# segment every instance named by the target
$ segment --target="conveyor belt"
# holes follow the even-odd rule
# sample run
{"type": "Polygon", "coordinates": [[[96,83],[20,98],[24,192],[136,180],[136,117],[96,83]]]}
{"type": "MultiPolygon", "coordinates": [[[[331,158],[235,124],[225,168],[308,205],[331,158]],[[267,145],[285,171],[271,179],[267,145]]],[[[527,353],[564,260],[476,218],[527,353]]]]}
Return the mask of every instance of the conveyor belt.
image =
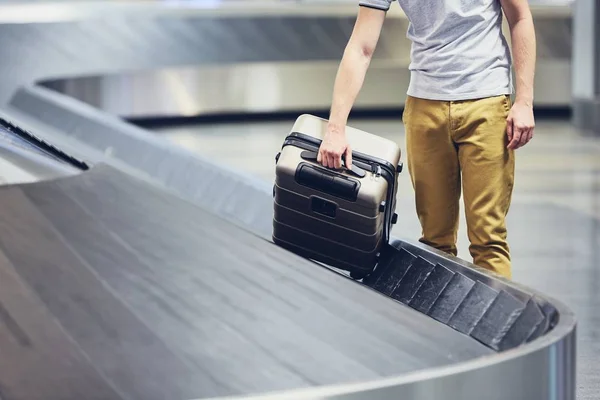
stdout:
{"type": "MultiPolygon", "coordinates": [[[[374,349],[383,360],[396,357],[393,371],[373,370],[368,362],[364,368],[373,372],[370,377],[364,376],[365,369],[358,371],[354,377],[347,370],[337,376],[325,375],[322,380],[330,383],[348,381],[361,383],[346,385],[328,385],[286,394],[278,393],[269,398],[278,399],[355,399],[394,398],[426,400],[437,400],[441,392],[445,398],[504,400],[508,398],[519,400],[546,400],[553,398],[564,400],[574,400],[575,385],[574,322],[572,313],[559,302],[544,295],[512,283],[506,283],[485,274],[478,273],[471,264],[457,260],[452,260],[416,243],[397,241],[391,249],[402,256],[389,258],[390,264],[375,274],[368,284],[386,294],[397,298],[397,303],[330,271],[319,268],[305,260],[300,260],[298,266],[307,265],[306,274],[297,272],[293,276],[316,281],[309,271],[313,274],[323,274],[325,289],[331,296],[325,298],[327,305],[325,320],[331,324],[326,331],[329,336],[321,338],[318,323],[324,314],[310,315],[317,327],[309,337],[331,351],[321,353],[312,349],[304,351],[304,358],[300,352],[310,346],[310,341],[294,342],[298,353],[292,353],[298,361],[314,360],[314,365],[301,363],[293,370],[300,375],[304,371],[332,374],[332,361],[347,360],[347,354],[336,349],[348,350],[355,360],[364,361],[374,349]],[[419,299],[417,287],[405,284],[419,281],[419,274],[415,275],[409,272],[414,268],[402,250],[407,250],[416,256],[440,264],[458,276],[480,282],[472,296],[460,297],[461,303],[455,310],[458,316],[468,316],[454,321],[441,318],[445,314],[429,312],[440,308],[434,307],[427,309],[427,303],[413,302],[406,294],[419,299]],[[405,354],[400,346],[388,355],[380,355],[378,346],[354,346],[362,340],[378,340],[379,328],[391,335],[392,339],[404,343],[410,350],[405,354]],[[378,312],[398,318],[395,325],[380,328],[374,319],[362,319],[372,306],[370,302],[361,308],[362,301],[373,295],[383,304],[378,312]],[[534,341],[510,351],[504,351],[506,343],[511,347],[537,337],[534,341]],[[425,367],[412,373],[418,366],[411,363],[410,353],[425,367]],[[336,309],[335,305],[345,301],[349,292],[353,302],[336,309]],[[398,271],[403,277],[390,282],[386,277],[398,271]],[[361,327],[378,328],[376,332],[365,332],[363,328],[358,335],[353,333],[361,327]],[[495,353],[480,345],[477,341],[502,351],[495,353]],[[377,373],[387,374],[388,379],[375,379],[377,373]],[[472,354],[473,346],[480,349],[484,353],[472,354]],[[479,295],[488,311],[480,307],[478,300],[479,295]],[[539,321],[540,309],[543,314],[543,320],[539,321]],[[465,313],[469,309],[477,312],[465,313]],[[340,289],[348,287],[348,292],[340,289]],[[550,332],[542,334],[550,327],[550,332]],[[432,362],[438,356],[438,362],[432,362]],[[435,326],[435,331],[428,329],[435,326]],[[412,277],[408,280],[404,275],[412,277]],[[443,322],[436,322],[436,318],[443,322]]],[[[237,276],[228,272],[237,264],[243,271],[246,263],[255,260],[247,257],[247,250],[232,246],[243,233],[227,223],[228,229],[213,232],[212,224],[217,220],[219,229],[225,220],[262,238],[262,243],[271,246],[265,239],[269,237],[271,232],[272,188],[270,184],[264,184],[239,170],[193,155],[150,134],[100,112],[69,102],[50,102],[54,96],[45,94],[41,97],[23,97],[23,104],[49,106],[36,114],[44,117],[49,126],[37,120],[15,121],[16,116],[6,116],[11,120],[30,129],[46,141],[72,152],[97,165],[101,160],[115,168],[152,181],[208,211],[214,216],[199,214],[192,221],[203,216],[202,222],[208,227],[210,235],[223,235],[229,240],[225,246],[222,241],[210,247],[193,237],[190,244],[186,229],[190,222],[182,217],[172,219],[162,217],[157,213],[147,212],[146,201],[153,203],[156,199],[138,191],[131,184],[118,191],[110,185],[100,184],[93,177],[97,170],[88,171],[75,178],[64,178],[60,181],[42,183],[10,189],[23,190],[29,199],[38,199],[39,209],[25,202],[10,207],[25,207],[30,213],[19,212],[6,214],[12,225],[0,225],[0,231],[27,238],[27,233],[23,234],[23,228],[15,229],[15,215],[23,215],[23,221],[32,221],[33,216],[43,213],[47,222],[50,217],[54,223],[55,230],[45,235],[37,230],[29,231],[29,235],[38,242],[30,242],[27,250],[21,250],[24,257],[36,260],[47,266],[48,255],[44,253],[48,247],[39,246],[47,241],[58,239],[53,235],[59,235],[62,241],[57,244],[58,248],[72,253],[77,252],[79,256],[73,263],[84,263],[89,267],[82,272],[93,271],[93,276],[98,276],[97,271],[109,273],[120,273],[124,270],[129,281],[117,280],[119,276],[110,275],[116,284],[111,284],[104,278],[102,288],[108,288],[109,292],[118,299],[124,299],[135,314],[154,335],[161,335],[160,340],[178,360],[184,360],[192,370],[198,365],[199,351],[213,349],[211,341],[198,345],[198,332],[204,332],[200,338],[207,337],[209,331],[196,330],[184,326],[182,331],[193,337],[190,342],[199,348],[190,346],[174,334],[179,328],[166,323],[168,315],[166,311],[157,312],[159,305],[154,306],[148,301],[131,305],[145,285],[136,292],[122,289],[127,282],[131,285],[141,281],[133,271],[129,273],[131,265],[141,267],[140,271],[145,271],[143,263],[152,262],[162,266],[168,254],[167,250],[173,251],[178,239],[187,246],[175,253],[176,262],[196,266],[208,265],[220,275],[203,274],[204,281],[158,281],[164,286],[171,285],[186,298],[186,304],[200,305],[199,292],[194,285],[198,282],[212,282],[211,288],[220,287],[212,283],[224,273],[229,278],[237,276]],[[94,257],[72,246],[79,242],[70,239],[71,235],[80,241],[85,236],[91,244],[85,251],[107,251],[97,237],[106,237],[108,226],[116,247],[108,250],[119,256],[123,251],[131,257],[138,255],[129,263],[111,253],[105,256],[110,260],[117,260],[118,270],[105,269],[112,264],[99,261],[89,262],[94,257]],[[124,236],[118,230],[133,229],[119,224],[119,216],[126,215],[130,221],[137,221],[141,213],[151,221],[141,220],[138,236],[136,231],[128,233],[131,243],[122,240],[124,236]],[[202,255],[195,257],[199,250],[208,248],[215,252],[225,252],[229,260],[238,260],[222,265],[210,258],[202,259],[202,255]],[[73,201],[54,200],[48,193],[55,186],[73,201]],[[142,208],[132,200],[143,194],[142,208]],[[81,210],[72,203],[77,200],[80,207],[88,211],[86,219],[81,210]],[[70,226],[59,226],[56,215],[62,215],[63,223],[70,226]],[[104,235],[90,237],[90,232],[100,232],[104,235]],[[74,193],[80,191],[85,187],[85,196],[74,193]],[[150,248],[140,252],[139,247],[145,245],[150,248]],[[35,194],[38,187],[46,189],[35,194]],[[91,220],[102,223],[95,226],[91,220]],[[115,292],[114,287],[120,288],[121,292],[115,292]],[[72,232],[68,237],[64,232],[72,232]],[[187,355],[178,358],[177,354],[187,355]],[[245,262],[239,261],[240,255],[245,262]],[[171,243],[167,247],[162,243],[171,243]],[[177,227],[180,218],[182,223],[177,227]],[[37,252],[42,254],[28,254],[37,252]]],[[[115,320],[104,318],[108,308],[111,319],[122,312],[105,305],[107,301],[117,301],[94,295],[83,305],[111,323],[101,325],[109,339],[102,336],[96,339],[96,329],[90,333],[83,331],[71,318],[69,301],[76,300],[75,305],[81,307],[81,298],[69,296],[65,302],[68,306],[54,309],[63,326],[71,324],[67,329],[61,327],[62,331],[68,333],[78,349],[83,349],[85,359],[90,361],[81,368],[61,369],[53,365],[59,374],[74,380],[81,373],[85,373],[85,365],[93,365],[103,379],[114,387],[135,392],[131,397],[135,399],[138,393],[145,394],[146,385],[165,370],[156,371],[157,366],[152,365],[148,372],[137,372],[140,365],[145,369],[147,359],[141,358],[135,348],[131,352],[122,354],[114,348],[123,340],[114,334],[115,320]],[[93,347],[98,343],[103,350],[93,347]],[[126,386],[128,382],[133,382],[133,386],[126,386]]],[[[219,375],[229,371],[237,376],[228,383],[235,385],[233,395],[244,392],[247,388],[237,381],[243,372],[258,374],[264,362],[260,363],[253,358],[249,369],[236,367],[244,358],[234,358],[235,354],[210,353],[212,362],[206,362],[201,365],[212,365],[224,359],[225,364],[219,364],[219,375]]],[[[185,369],[181,372],[167,357],[167,370],[179,377],[183,375],[184,383],[168,381],[170,374],[160,382],[168,387],[161,388],[156,397],[170,390],[195,391],[194,383],[185,381],[186,374],[192,373],[185,369]]],[[[274,375],[252,383],[242,382],[254,386],[261,399],[266,399],[262,391],[296,387],[293,380],[277,380],[274,375]]],[[[26,366],[8,378],[13,384],[29,378],[33,388],[53,385],[58,379],[25,375],[24,371],[30,371],[35,368],[26,366]]],[[[70,287],[53,281],[46,287],[45,275],[36,285],[28,285],[39,291],[39,298],[53,293],[62,301],[66,296],[55,287],[70,287]]],[[[193,206],[175,201],[162,208],[163,212],[169,212],[176,216],[193,206]]],[[[436,267],[422,284],[431,283],[434,288],[438,288],[436,277],[449,277],[446,270],[436,267]]],[[[228,286],[233,296],[253,295],[252,287],[239,284],[228,286]]],[[[12,236],[0,236],[0,246],[4,246],[2,240],[12,239],[13,250],[24,244],[12,236]]],[[[253,342],[248,341],[239,357],[246,357],[252,349],[253,342]]],[[[281,342],[275,342],[277,347],[273,349],[273,355],[286,354],[281,342]]],[[[278,364],[277,370],[291,370],[295,364],[278,364]]],[[[284,286],[291,299],[298,295],[288,286],[284,286]]],[[[73,390],[76,399],[78,387],[64,388],[64,382],[59,390],[73,390]]],[[[236,341],[222,345],[227,349],[231,346],[237,350],[236,341]]],[[[21,318],[25,320],[34,309],[29,309],[21,318]]],[[[268,260],[272,255],[260,254],[261,260],[268,260]]],[[[284,318],[297,317],[296,314],[285,313],[284,318]]],[[[274,313],[270,321],[276,321],[280,314],[274,313]]],[[[195,311],[210,311],[210,309],[194,307],[195,311]]],[[[185,313],[182,324],[192,318],[185,313]]],[[[166,307],[176,302],[168,297],[166,307]]],[[[0,392],[6,391],[0,379],[0,392]]],[[[169,265],[170,271],[182,271],[169,265]]],[[[270,267],[267,263],[261,263],[260,267],[270,267]]],[[[141,346],[149,342],[143,337],[141,346]]],[[[291,273],[285,264],[282,270],[291,273]]],[[[192,398],[206,397],[200,393],[192,398]]],[[[244,336],[244,339],[254,339],[254,336],[244,336]]],[[[259,329],[249,323],[244,328],[252,327],[259,329]]],[[[45,364],[41,361],[35,360],[31,362],[45,364]]],[[[150,350],[142,349],[141,355],[150,350]]],[[[215,282],[223,284],[223,278],[215,282]]],[[[269,332],[263,328],[262,335],[269,332]]],[[[272,339],[265,337],[264,343],[272,339]]],[[[86,318],[90,311],[84,311],[86,318]]],[[[244,340],[239,335],[236,340],[244,340]]],[[[193,372],[201,374],[205,370],[193,372]]],[[[445,299],[441,303],[449,304],[445,299]]],[[[91,395],[83,398],[95,398],[91,395]]],[[[323,291],[316,291],[321,296],[323,291]]],[[[211,387],[204,385],[204,390],[211,387]]],[[[159,297],[157,301],[165,301],[159,297]]],[[[270,359],[274,363],[280,361],[270,359]]],[[[206,322],[200,328],[207,326],[206,322]]],[[[22,267],[18,269],[22,274],[22,267]]]]}
{"type": "MultiPolygon", "coordinates": [[[[298,104],[299,93],[310,93],[312,99],[328,98],[304,83],[290,92],[278,84],[254,87],[261,65],[246,69],[246,63],[265,64],[268,77],[292,76],[294,82],[306,82],[297,61],[315,61],[316,85],[329,81],[355,19],[356,4],[303,8],[279,2],[243,10],[241,2],[223,6],[188,4],[175,7],[161,3],[104,3],[102,17],[88,4],[53,6],[18,6],[2,8],[2,53],[7,61],[0,69],[0,101],[31,119],[50,144],[64,140],[95,162],[101,158],[117,168],[125,167],[158,182],[211,212],[214,216],[138,182],[104,167],[62,180],[0,189],[0,348],[0,399],[196,398],[361,380],[363,385],[330,387],[294,398],[357,398],[538,400],[574,398],[574,320],[570,310],[540,294],[539,304],[509,290],[513,287],[491,277],[464,301],[465,309],[480,309],[476,301],[480,292],[492,312],[465,320],[437,322],[425,303],[408,300],[404,278],[384,286],[387,274],[412,271],[406,257],[392,257],[394,268],[381,270],[369,284],[394,297],[397,302],[306,261],[292,256],[216,217],[228,218],[258,235],[268,235],[270,198],[260,183],[247,182],[245,176],[180,152],[103,113],[34,84],[40,81],[199,65],[201,82],[221,89],[233,70],[236,96],[208,99],[218,110],[232,110],[233,100],[245,99],[243,111],[285,109],[298,104]],[[513,327],[522,338],[529,335],[512,316],[535,315],[541,309],[547,318],[539,327],[555,326],[549,333],[514,351],[494,353],[473,339],[499,345],[486,329],[474,330],[473,320],[482,317],[481,327],[513,327]],[[262,104],[247,94],[261,92],[262,104]],[[428,368],[420,374],[404,374],[419,368],[428,368]],[[291,63],[291,69],[268,68],[291,63]],[[206,42],[207,34],[222,39],[206,42]],[[273,102],[283,97],[295,102],[273,102]],[[240,69],[248,74],[239,82],[240,69]],[[50,134],[44,123],[55,127],[50,134]]],[[[542,7],[533,9],[539,39],[536,93],[545,105],[568,105],[568,77],[570,46],[570,11],[566,7],[542,7]]],[[[406,66],[405,17],[391,13],[374,59],[406,66]]],[[[171,87],[188,105],[175,111],[203,113],[189,105],[204,104],[180,93],[203,93],[171,71],[167,74],[171,87]]],[[[378,104],[399,104],[398,98],[381,98],[380,83],[403,82],[398,70],[383,66],[383,73],[370,80],[378,104]]],[[[116,105],[116,114],[131,104],[141,105],[113,88],[98,102],[98,92],[83,84],[93,103],[116,105]]],[[[434,268],[429,277],[447,276],[443,268],[434,268]]],[[[157,96],[172,105],[163,91],[157,96]]]]}
{"type": "Polygon", "coordinates": [[[187,202],[103,165],[73,177],[0,189],[0,295],[0,397],[6,400],[101,399],[186,399],[259,392],[327,384],[368,380],[472,359],[490,354],[491,350],[447,326],[337,274],[291,254],[187,202]]]}

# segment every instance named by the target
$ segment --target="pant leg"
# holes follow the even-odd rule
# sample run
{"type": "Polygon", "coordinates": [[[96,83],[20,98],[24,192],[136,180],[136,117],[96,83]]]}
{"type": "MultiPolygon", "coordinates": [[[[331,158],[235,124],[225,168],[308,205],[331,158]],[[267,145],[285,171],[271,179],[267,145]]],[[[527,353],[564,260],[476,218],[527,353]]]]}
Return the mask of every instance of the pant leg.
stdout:
{"type": "Polygon", "coordinates": [[[506,218],[510,206],[513,189],[515,160],[513,151],[507,148],[506,120],[511,106],[509,96],[499,96],[485,99],[453,103],[451,107],[451,114],[456,122],[454,137],[459,149],[459,157],[462,173],[463,193],[470,250],[474,264],[490,270],[508,278],[512,277],[510,253],[507,237],[506,218]]]}
{"type": "Polygon", "coordinates": [[[421,242],[453,255],[457,254],[456,246],[458,225],[460,190],[460,176],[457,150],[450,137],[449,120],[449,102],[433,101],[414,98],[409,96],[407,99],[403,116],[406,133],[407,161],[413,187],[415,191],[416,209],[422,229],[421,242]]]}

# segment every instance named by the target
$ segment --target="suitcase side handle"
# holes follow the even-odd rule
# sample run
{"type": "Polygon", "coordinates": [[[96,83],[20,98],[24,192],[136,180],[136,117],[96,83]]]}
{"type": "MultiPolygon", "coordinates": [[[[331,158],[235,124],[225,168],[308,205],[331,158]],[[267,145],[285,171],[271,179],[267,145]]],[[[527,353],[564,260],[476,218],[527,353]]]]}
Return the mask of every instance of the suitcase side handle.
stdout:
{"type": "Polygon", "coordinates": [[[298,165],[295,175],[295,181],[299,184],[347,201],[356,202],[361,182],[353,178],[349,178],[345,176],[335,174],[326,169],[304,162],[298,165]]]}
{"type": "MultiPolygon", "coordinates": [[[[357,164],[364,164],[359,162],[353,162],[351,169],[345,169],[360,178],[364,178],[366,175],[365,169],[359,167],[357,164]]],[[[305,160],[312,161],[317,161],[317,156],[318,156],[317,152],[304,150],[301,154],[301,158],[305,160]]],[[[345,158],[346,157],[342,156],[342,161],[344,161],[344,169],[345,167],[345,158]]]]}

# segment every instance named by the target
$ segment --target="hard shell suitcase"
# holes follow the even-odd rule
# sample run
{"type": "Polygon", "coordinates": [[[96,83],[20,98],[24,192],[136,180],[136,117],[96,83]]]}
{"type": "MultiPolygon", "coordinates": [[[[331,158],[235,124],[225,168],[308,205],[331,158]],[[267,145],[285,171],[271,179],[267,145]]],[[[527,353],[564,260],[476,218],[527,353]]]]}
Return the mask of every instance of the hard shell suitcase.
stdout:
{"type": "Polygon", "coordinates": [[[317,161],[317,154],[327,127],[328,120],[305,114],[297,119],[276,158],[276,176],[274,188],[273,242],[294,252],[336,268],[349,271],[354,278],[359,279],[369,274],[376,267],[380,252],[389,239],[391,227],[397,220],[395,212],[398,175],[402,170],[400,147],[392,141],[351,127],[346,127],[346,137],[352,149],[352,170],[345,169],[337,170],[324,167],[317,161]]]}

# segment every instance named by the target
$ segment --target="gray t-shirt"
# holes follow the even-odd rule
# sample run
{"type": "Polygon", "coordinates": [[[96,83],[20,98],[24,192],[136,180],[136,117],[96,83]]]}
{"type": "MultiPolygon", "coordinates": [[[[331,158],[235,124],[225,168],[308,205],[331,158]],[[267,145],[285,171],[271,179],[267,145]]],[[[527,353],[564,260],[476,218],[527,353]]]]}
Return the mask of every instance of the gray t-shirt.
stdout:
{"type": "MultiPolygon", "coordinates": [[[[410,70],[411,74],[408,95],[419,98],[448,101],[474,99],[513,93],[511,69],[512,62],[508,45],[502,31],[502,12],[499,0],[398,0],[409,21],[407,36],[412,42],[410,70]]],[[[359,0],[360,5],[388,11],[393,0],[359,0]]]]}

